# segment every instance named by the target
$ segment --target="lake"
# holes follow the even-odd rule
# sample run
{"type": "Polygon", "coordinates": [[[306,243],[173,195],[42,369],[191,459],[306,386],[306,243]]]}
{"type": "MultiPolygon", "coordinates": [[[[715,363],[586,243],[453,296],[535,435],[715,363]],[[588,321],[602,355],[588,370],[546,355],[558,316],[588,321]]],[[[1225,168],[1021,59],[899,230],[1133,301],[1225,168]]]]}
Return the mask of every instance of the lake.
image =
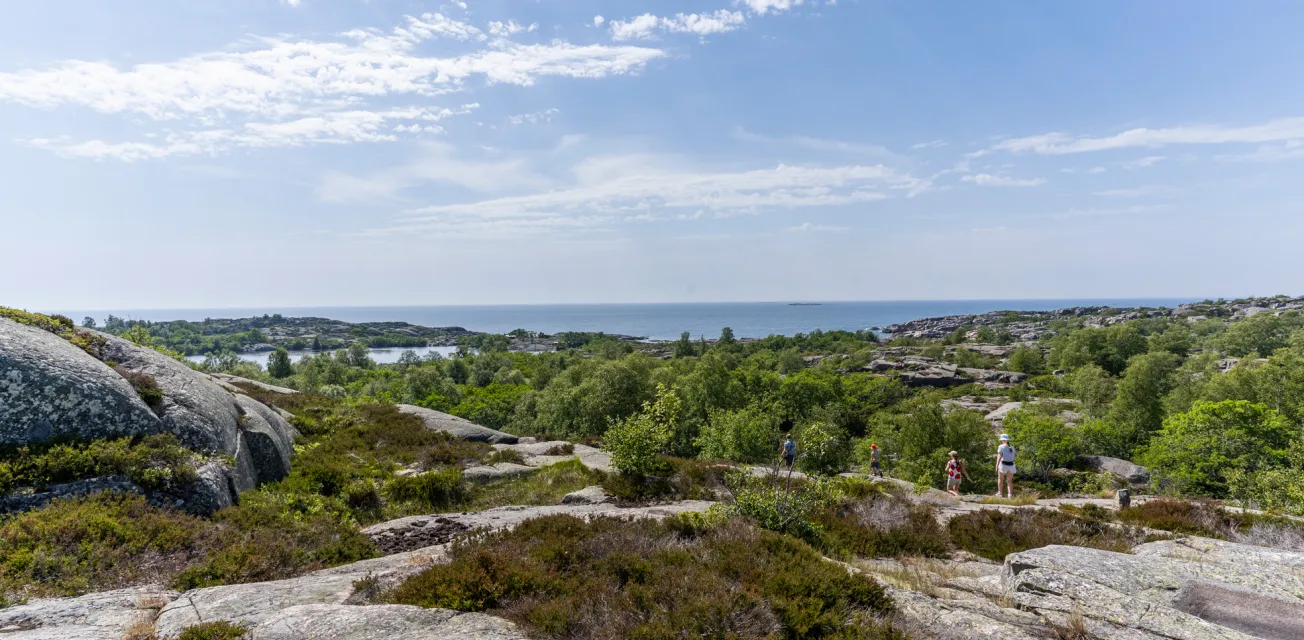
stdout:
{"type": "MultiPolygon", "coordinates": [[[[378,363],[389,364],[397,362],[404,351],[412,351],[423,357],[430,353],[437,353],[445,357],[455,352],[458,347],[444,346],[422,347],[374,349],[369,350],[370,357],[378,363]]],[[[266,369],[271,352],[239,353],[240,359],[255,363],[266,369]]],[[[291,361],[296,363],[304,357],[314,352],[290,352],[291,361]]],[[[186,358],[193,362],[200,363],[205,360],[205,356],[195,355],[186,358]]]]}

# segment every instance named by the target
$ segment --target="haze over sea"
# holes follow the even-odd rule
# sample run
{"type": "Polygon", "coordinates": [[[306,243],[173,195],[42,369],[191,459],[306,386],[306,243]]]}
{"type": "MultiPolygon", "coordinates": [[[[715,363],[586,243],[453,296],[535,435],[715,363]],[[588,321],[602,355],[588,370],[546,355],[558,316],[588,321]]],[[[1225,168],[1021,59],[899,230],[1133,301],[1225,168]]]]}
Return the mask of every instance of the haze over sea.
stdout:
{"type": "Polygon", "coordinates": [[[566,331],[602,332],[670,340],[687,330],[694,336],[716,337],[723,327],[731,327],[737,337],[763,337],[776,334],[789,335],[817,330],[856,330],[880,327],[924,317],[982,313],[1000,310],[1047,310],[1078,306],[1173,307],[1192,299],[1153,298],[1149,299],[1073,299],[899,301],[796,303],[778,302],[521,305],[456,306],[315,307],[67,311],[51,310],[79,321],[87,315],[101,322],[110,314],[128,319],[156,321],[177,320],[201,321],[207,318],[237,318],[279,313],[288,317],[320,317],[356,323],[398,321],[429,327],[459,326],[477,332],[505,333],[519,328],[551,334],[566,331]]]}

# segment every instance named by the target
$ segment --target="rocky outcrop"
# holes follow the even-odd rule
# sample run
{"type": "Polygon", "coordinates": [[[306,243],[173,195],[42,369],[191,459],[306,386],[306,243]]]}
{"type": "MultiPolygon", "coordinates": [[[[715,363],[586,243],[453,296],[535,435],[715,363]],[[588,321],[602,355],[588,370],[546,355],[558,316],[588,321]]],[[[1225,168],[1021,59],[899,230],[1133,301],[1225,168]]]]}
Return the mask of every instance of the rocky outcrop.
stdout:
{"type": "Polygon", "coordinates": [[[402,412],[420,417],[428,429],[444,432],[462,440],[495,444],[513,444],[519,440],[516,436],[478,425],[462,418],[441,412],[411,405],[399,404],[398,408],[402,412]]]}
{"type": "Polygon", "coordinates": [[[254,640],[525,640],[525,636],[509,621],[487,615],[401,605],[350,606],[346,605],[302,605],[281,610],[249,631],[248,639],[254,640]]]}
{"type": "Polygon", "coordinates": [[[628,518],[664,518],[687,512],[704,512],[714,503],[706,501],[684,501],[657,506],[623,508],[604,504],[570,504],[543,506],[506,506],[475,513],[443,514],[436,516],[411,516],[374,525],[363,530],[381,549],[413,548],[419,544],[446,542],[465,530],[487,529],[491,530],[510,529],[528,520],[555,515],[570,515],[583,518],[589,518],[606,516],[628,518]],[[432,536],[431,530],[438,532],[432,536]]]}
{"type": "Polygon", "coordinates": [[[206,622],[223,621],[252,628],[292,607],[311,605],[344,605],[354,600],[357,582],[367,577],[379,584],[391,584],[416,573],[443,559],[445,552],[441,546],[349,564],[281,581],[212,587],[188,591],[169,603],[158,615],[156,626],[158,636],[164,639],[177,637],[187,627],[206,622]]]}
{"type": "Polygon", "coordinates": [[[578,504],[584,504],[588,505],[603,504],[610,501],[610,495],[600,486],[590,486],[568,494],[563,497],[561,502],[565,505],[578,504]]]}
{"type": "Polygon", "coordinates": [[[223,373],[213,373],[212,376],[222,381],[232,385],[243,385],[252,386],[268,392],[286,395],[291,395],[300,393],[296,390],[269,384],[262,382],[241,377],[223,373]]]}
{"type": "Polygon", "coordinates": [[[83,439],[130,436],[158,433],[168,429],[124,378],[102,362],[55,334],[0,317],[0,444],[18,444],[56,439],[83,439]]]}
{"type": "Polygon", "coordinates": [[[54,333],[0,318],[0,443],[19,444],[59,439],[88,440],[171,433],[185,446],[204,456],[231,456],[235,461],[234,466],[215,461],[201,468],[200,481],[170,498],[184,502],[191,511],[233,504],[236,493],[265,482],[279,480],[289,473],[294,430],[280,413],[247,396],[228,390],[230,385],[193,369],[163,354],[107,334],[84,330],[79,337],[95,342],[94,356],[54,333]]]}
{"type": "Polygon", "coordinates": [[[1103,456],[1079,456],[1076,461],[1080,466],[1099,472],[1106,472],[1134,486],[1149,485],[1150,475],[1148,468],[1120,459],[1103,456]]]}
{"type": "Polygon", "coordinates": [[[153,586],[147,586],[96,593],[73,598],[34,599],[22,604],[0,609],[0,636],[8,640],[123,640],[132,630],[150,629],[160,609],[178,597],[176,592],[153,586]]]}

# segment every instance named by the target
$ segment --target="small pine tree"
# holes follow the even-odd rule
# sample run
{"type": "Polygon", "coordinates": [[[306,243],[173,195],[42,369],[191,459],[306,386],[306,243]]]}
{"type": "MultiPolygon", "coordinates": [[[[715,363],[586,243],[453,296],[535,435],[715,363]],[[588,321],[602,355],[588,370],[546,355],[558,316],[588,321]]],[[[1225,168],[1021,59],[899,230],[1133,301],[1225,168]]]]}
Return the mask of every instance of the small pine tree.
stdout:
{"type": "Polygon", "coordinates": [[[293,367],[288,352],[283,348],[278,348],[270,355],[268,363],[268,373],[275,378],[284,378],[293,375],[293,367]]]}

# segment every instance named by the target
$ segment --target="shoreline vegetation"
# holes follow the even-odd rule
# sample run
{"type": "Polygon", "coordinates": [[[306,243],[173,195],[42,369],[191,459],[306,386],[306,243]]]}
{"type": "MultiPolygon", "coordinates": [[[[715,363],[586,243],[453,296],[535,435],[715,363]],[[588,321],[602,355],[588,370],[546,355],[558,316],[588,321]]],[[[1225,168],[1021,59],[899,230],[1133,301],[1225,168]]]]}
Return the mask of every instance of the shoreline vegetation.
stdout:
{"type": "MultiPolygon", "coordinates": [[[[242,493],[238,504],[203,516],[125,490],[69,495],[0,516],[0,605],[150,583],[181,590],[279,580],[433,544],[450,544],[448,562],[389,580],[358,581],[367,604],[403,604],[489,614],[512,621],[531,637],[931,638],[908,623],[882,582],[931,592],[909,573],[848,573],[845,567],[885,562],[971,568],[1051,544],[1116,553],[1186,535],[1304,552],[1304,298],[1279,297],[1195,302],[1170,309],[1088,307],[919,319],[873,331],[825,331],[744,340],[727,328],[717,337],[654,343],[597,333],[477,333],[463,329],[273,317],[186,323],[117,322],[100,330],[178,359],[195,349],[220,349],[191,369],[282,413],[295,430],[290,474],[242,493]],[[548,514],[511,530],[475,531],[474,515],[490,509],[596,504],[627,510],[684,505],[699,506],[644,521],[548,514]],[[452,356],[406,354],[390,365],[373,362],[367,350],[396,337],[461,346],[452,356]],[[1016,498],[992,501],[997,434],[1008,434],[1017,451],[1016,498]],[[417,409],[435,410],[488,429],[474,437],[429,426],[417,409]],[[943,495],[951,451],[968,465],[962,501],[943,495]],[[277,343],[265,368],[238,358],[234,346],[277,343]],[[776,475],[778,449],[788,433],[796,439],[796,473],[776,475]],[[424,524],[416,538],[395,538],[388,524],[416,517],[424,524]],[[319,343],[320,352],[291,363],[284,343],[319,343]],[[1124,488],[1136,502],[1124,512],[1104,508],[1124,488]],[[880,461],[887,480],[867,479],[871,459],[880,461]]],[[[199,457],[165,436],[16,444],[0,449],[0,499],[13,500],[52,488],[119,475],[141,487],[193,482],[199,457]]],[[[97,335],[65,319],[0,308],[0,317],[76,340],[97,335]]]]}

